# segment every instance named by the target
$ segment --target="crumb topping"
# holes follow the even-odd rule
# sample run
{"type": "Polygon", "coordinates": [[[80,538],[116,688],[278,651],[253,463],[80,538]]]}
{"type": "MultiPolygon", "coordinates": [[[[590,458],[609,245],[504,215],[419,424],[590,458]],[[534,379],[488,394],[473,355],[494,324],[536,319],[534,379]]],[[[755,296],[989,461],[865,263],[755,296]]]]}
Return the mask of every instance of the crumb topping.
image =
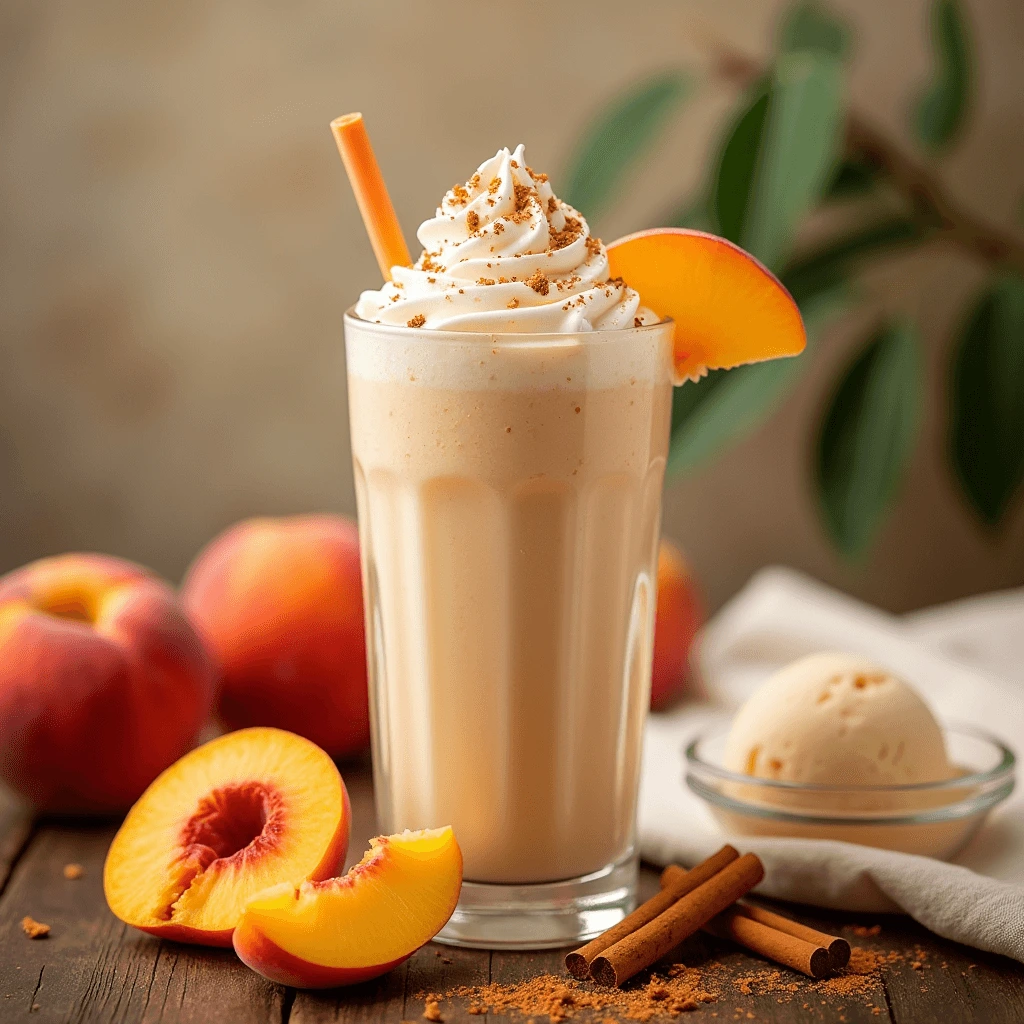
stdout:
{"type": "Polygon", "coordinates": [[[549,227],[549,249],[553,251],[563,248],[575,241],[583,234],[583,228],[579,219],[571,216],[564,217],[565,225],[559,232],[553,227],[549,227]]]}
{"type": "Polygon", "coordinates": [[[21,925],[22,929],[30,939],[40,939],[45,937],[49,934],[51,929],[49,925],[35,920],[31,917],[27,915],[22,918],[21,925]]]}
{"type": "Polygon", "coordinates": [[[538,270],[526,280],[526,284],[539,294],[548,295],[550,288],[549,280],[542,272],[538,270]]]}
{"type": "Polygon", "coordinates": [[[465,319],[456,329],[476,329],[477,322],[501,324],[501,310],[530,306],[534,329],[574,330],[591,326],[640,327],[644,321],[635,292],[629,291],[621,280],[608,278],[607,257],[601,240],[591,235],[584,217],[553,194],[548,176],[525,163],[522,147],[512,155],[505,149],[484,164],[463,184],[454,185],[446,194],[434,217],[424,222],[418,233],[424,247],[412,270],[396,271],[395,278],[379,291],[366,294],[360,316],[413,327],[435,326],[435,310],[440,324],[465,319]],[[532,301],[504,294],[488,297],[482,289],[515,282],[525,283],[539,298],[532,301]],[[534,315],[549,307],[551,319],[534,315]],[[463,216],[466,232],[455,226],[463,216]],[[430,297],[430,303],[416,301],[430,297]]]}

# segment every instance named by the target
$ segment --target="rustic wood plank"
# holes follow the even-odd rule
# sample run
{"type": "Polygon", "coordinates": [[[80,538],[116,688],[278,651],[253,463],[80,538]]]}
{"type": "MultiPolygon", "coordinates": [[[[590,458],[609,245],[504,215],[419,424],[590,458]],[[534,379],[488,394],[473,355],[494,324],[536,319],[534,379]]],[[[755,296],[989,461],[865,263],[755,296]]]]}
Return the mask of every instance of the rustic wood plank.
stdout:
{"type": "Polygon", "coordinates": [[[13,867],[28,845],[33,829],[33,822],[30,809],[7,790],[0,786],[0,895],[4,891],[13,867]]]}
{"type": "MultiPolygon", "coordinates": [[[[395,972],[365,985],[319,993],[291,991],[266,982],[240,964],[229,950],[211,950],[159,941],[124,926],[110,915],[102,896],[102,864],[114,827],[107,825],[44,822],[32,830],[22,807],[0,800],[0,1016],[1,1021],[220,1024],[320,1024],[331,1020],[345,1024],[422,1024],[425,994],[496,981],[507,984],[543,973],[561,975],[563,951],[493,954],[429,944],[395,972]],[[26,914],[53,926],[50,938],[32,941],[21,932],[20,919],[26,914]],[[77,881],[64,880],[62,868],[68,862],[82,863],[86,875],[77,881]]],[[[773,903],[781,912],[825,931],[845,934],[854,944],[898,956],[862,994],[851,996],[779,968],[783,990],[764,985],[766,963],[724,942],[700,934],[685,942],[659,969],[679,961],[708,973],[720,999],[680,1019],[708,1022],[752,1019],[786,1024],[808,1020],[910,1024],[920,1020],[1008,1022],[1024,1020],[1024,965],[938,940],[907,918],[840,914],[806,907],[773,903]],[[850,925],[881,923],[881,934],[871,937],[855,936],[850,925]]],[[[348,863],[358,860],[376,829],[369,773],[364,763],[343,767],[354,813],[348,863]]],[[[486,1024],[488,1018],[469,1014],[467,1000],[445,1001],[445,1024],[486,1024]]],[[[641,898],[657,890],[657,872],[644,870],[641,876],[641,898]]],[[[578,1024],[593,1024],[615,1014],[579,1012],[578,1024]]]]}
{"type": "Polygon", "coordinates": [[[0,1017],[5,1021],[142,1024],[163,1020],[194,1024],[282,1022],[285,1018],[286,989],[266,982],[243,966],[230,950],[210,950],[160,941],[121,924],[107,909],[102,891],[102,867],[113,827],[71,823],[41,825],[15,869],[0,904],[0,1017]],[[52,926],[49,938],[29,941],[19,924],[25,914],[52,926]],[[62,867],[70,861],[84,866],[85,876],[74,881],[63,878],[62,867]]]}
{"type": "Polygon", "coordinates": [[[937,937],[906,917],[888,916],[880,919],[883,928],[878,936],[854,941],[878,950],[899,949],[905,958],[903,962],[883,969],[883,978],[893,1019],[899,1024],[922,1020],[941,1021],[945,1024],[970,1024],[981,1021],[991,1024],[1018,1024],[1024,1020],[1024,965],[1004,957],[984,953],[937,937]]]}

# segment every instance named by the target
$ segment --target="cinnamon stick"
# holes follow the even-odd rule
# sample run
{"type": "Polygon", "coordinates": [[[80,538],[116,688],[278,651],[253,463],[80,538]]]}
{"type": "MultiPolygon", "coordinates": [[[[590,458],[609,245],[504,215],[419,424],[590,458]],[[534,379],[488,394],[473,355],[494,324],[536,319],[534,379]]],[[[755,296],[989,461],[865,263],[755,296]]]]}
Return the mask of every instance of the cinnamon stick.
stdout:
{"type": "MultiPolygon", "coordinates": [[[[756,905],[748,903],[738,904],[738,909],[749,918],[771,928],[803,940],[816,947],[824,947],[828,952],[831,971],[838,971],[844,968],[850,960],[851,950],[849,942],[845,939],[822,932],[756,905]]],[[[690,873],[678,865],[668,865],[661,874],[661,884],[666,889],[673,887],[690,873]]]]}
{"type": "Polygon", "coordinates": [[[737,906],[723,911],[704,926],[704,930],[723,938],[729,938],[761,956],[799,971],[815,979],[823,978],[833,971],[828,949],[762,923],[748,916],[745,907],[737,906]]]}
{"type": "Polygon", "coordinates": [[[654,919],[610,947],[591,961],[591,977],[598,983],[609,986],[618,986],[656,961],[759,883],[764,875],[763,866],[756,856],[748,853],[734,860],[691,892],[679,899],[654,919]]]}
{"type": "Polygon", "coordinates": [[[590,964],[596,956],[657,917],[680,898],[698,887],[739,856],[738,850],[729,845],[725,845],[713,855],[689,871],[680,870],[678,875],[667,881],[662,876],[662,891],[648,900],[617,924],[582,947],[565,955],[565,968],[575,979],[584,980],[590,976],[590,964]]]}

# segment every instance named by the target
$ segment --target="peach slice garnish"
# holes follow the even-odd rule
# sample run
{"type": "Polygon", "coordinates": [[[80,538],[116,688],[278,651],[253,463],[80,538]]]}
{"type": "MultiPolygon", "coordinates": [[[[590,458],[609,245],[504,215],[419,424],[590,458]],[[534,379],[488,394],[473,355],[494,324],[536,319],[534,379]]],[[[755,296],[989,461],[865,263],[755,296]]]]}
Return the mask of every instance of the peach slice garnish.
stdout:
{"type": "Polygon", "coordinates": [[[629,235],[607,246],[612,277],[621,277],[640,294],[642,304],[661,316],[675,320],[675,347],[674,358],[676,383],[701,377],[708,369],[728,369],[744,364],[800,354],[807,344],[804,326],[796,303],[775,276],[750,254],[724,238],[690,229],[658,228],[629,235]]]}
{"type": "Polygon", "coordinates": [[[343,877],[317,882],[278,886],[254,897],[247,905],[233,937],[235,952],[249,967],[273,981],[301,988],[323,988],[355,983],[381,975],[401,963],[441,930],[455,909],[462,883],[462,854],[450,827],[375,838],[364,858],[343,877]]]}
{"type": "Polygon", "coordinates": [[[342,867],[347,849],[351,817],[347,790],[333,761],[315,744],[294,734],[271,728],[252,728],[224,735],[190,752],[161,774],[132,808],[113,841],[104,868],[104,891],[111,910],[119,919],[146,932],[181,941],[228,947],[244,906],[253,895],[279,883],[328,878],[342,867]]]}

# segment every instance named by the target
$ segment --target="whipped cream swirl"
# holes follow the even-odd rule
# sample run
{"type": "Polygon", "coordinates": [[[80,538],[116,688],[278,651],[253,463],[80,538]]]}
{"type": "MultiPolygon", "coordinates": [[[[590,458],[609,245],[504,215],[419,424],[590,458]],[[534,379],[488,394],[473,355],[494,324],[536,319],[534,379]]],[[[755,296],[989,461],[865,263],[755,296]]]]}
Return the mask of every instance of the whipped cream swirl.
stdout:
{"type": "Polygon", "coordinates": [[[591,236],[584,216],[554,195],[546,174],[534,172],[526,163],[522,144],[512,154],[505,148],[481,165],[465,185],[456,185],[445,195],[434,217],[424,222],[416,233],[425,250],[412,268],[393,267],[393,279],[380,290],[363,292],[354,310],[360,318],[381,323],[444,330],[507,333],[562,333],[627,328],[657,322],[658,316],[640,305],[639,295],[620,279],[610,280],[607,251],[601,241],[591,236]]]}

